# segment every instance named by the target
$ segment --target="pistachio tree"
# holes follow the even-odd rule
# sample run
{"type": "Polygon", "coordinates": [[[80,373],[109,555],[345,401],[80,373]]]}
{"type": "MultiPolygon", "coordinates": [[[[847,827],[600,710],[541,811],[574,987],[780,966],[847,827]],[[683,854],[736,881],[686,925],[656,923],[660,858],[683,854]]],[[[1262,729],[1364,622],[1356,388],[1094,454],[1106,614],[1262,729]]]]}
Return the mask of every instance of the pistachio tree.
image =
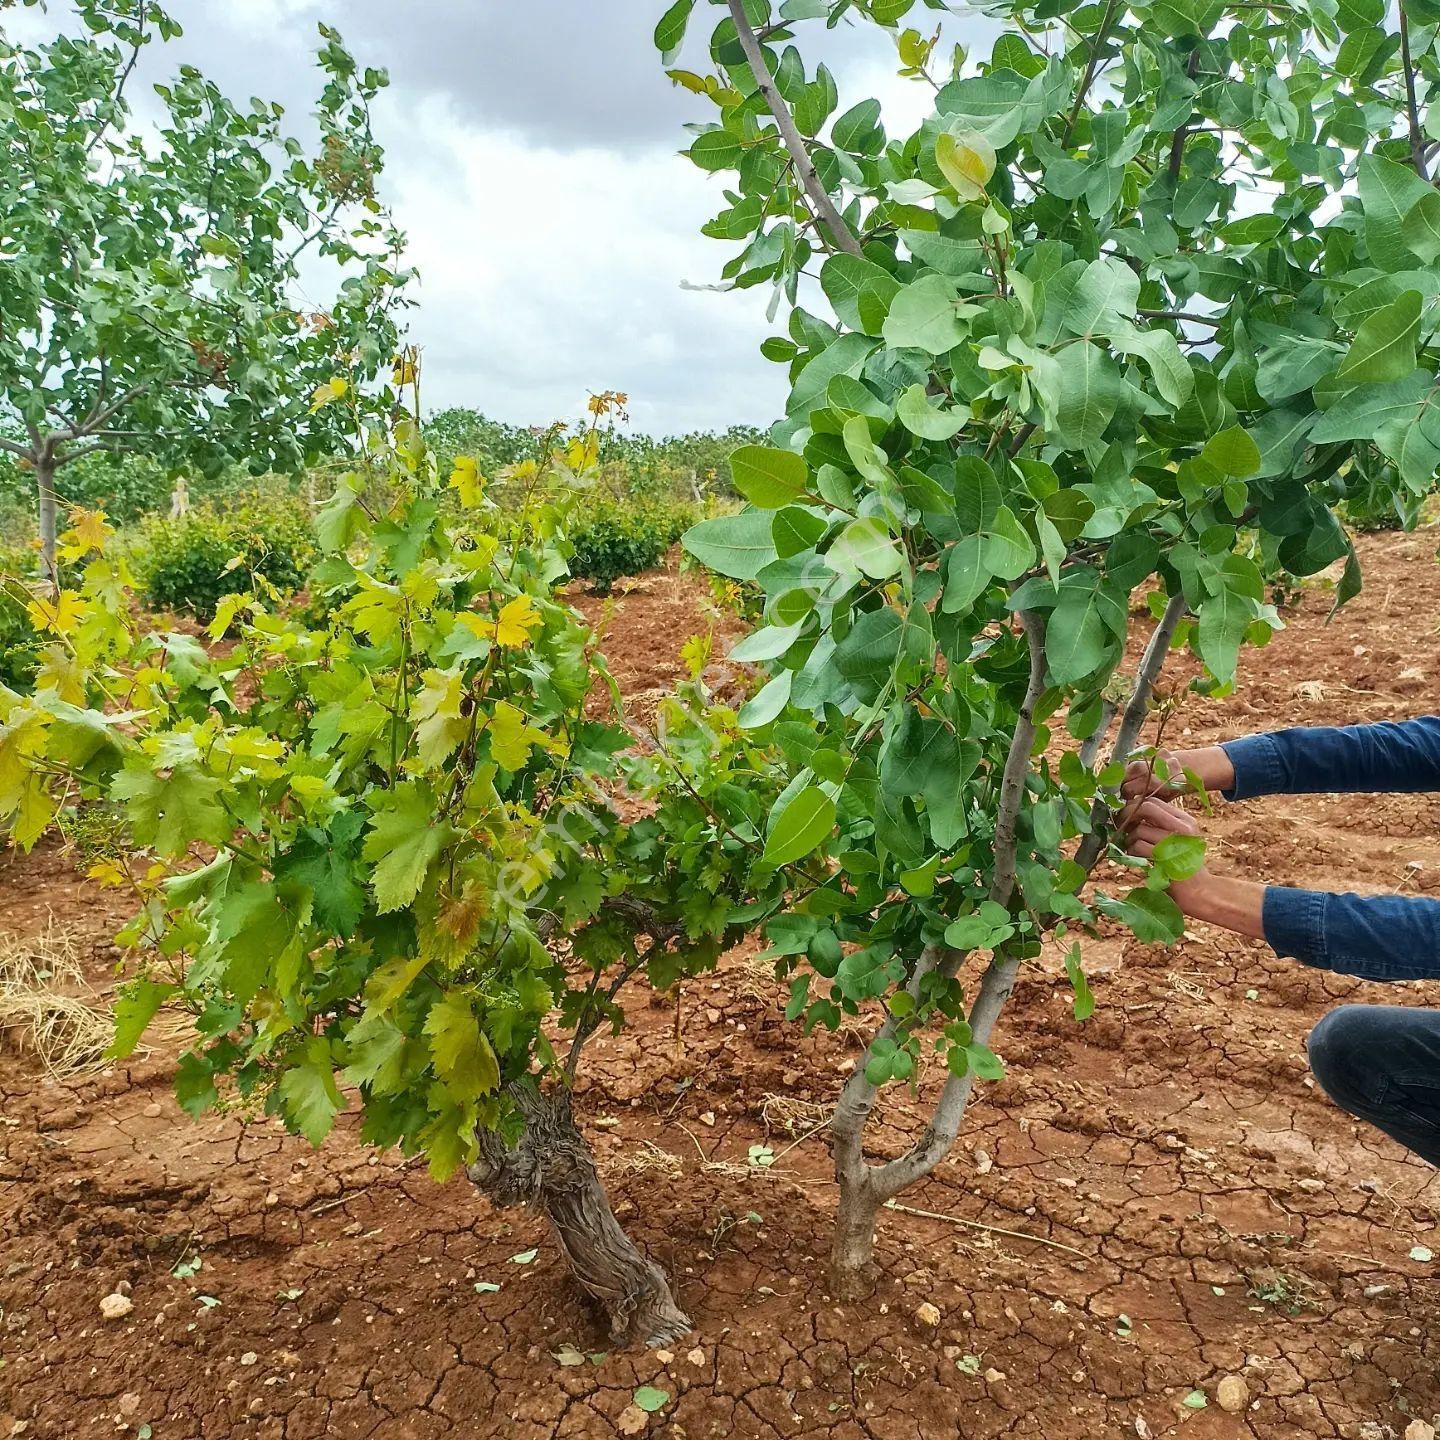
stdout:
{"type": "Polygon", "coordinates": [[[359,67],[334,30],[322,24],[317,59],[322,78],[311,144],[290,135],[280,105],[257,99],[238,105],[190,65],[153,90],[146,126],[138,123],[130,104],[151,43],[172,40],[180,28],[155,0],[73,0],[53,38],[31,46],[14,43],[0,27],[0,315],[0,446],[34,473],[44,570],[55,582],[55,541],[64,467],[90,453],[142,454],[172,466],[292,470],[336,443],[330,416],[309,408],[318,384],[371,378],[395,353],[394,310],[406,277],[398,257],[400,239],[375,196],[382,153],[371,132],[369,105],[387,82],[383,70],[359,67]],[[309,293],[333,284],[334,298],[322,307],[298,299],[302,263],[309,293]]]}
{"type": "Polygon", "coordinates": [[[769,672],[739,723],[784,756],[791,779],[766,817],[756,890],[771,864],[807,875],[757,902],[797,1019],[833,1027],[854,1014],[877,1017],[866,1055],[844,1086],[831,1130],[840,1201],[833,1262],[845,1291],[864,1284],[879,1208],[935,1168],[954,1142],[975,1083],[1003,1073],[990,1039],[1022,964],[1070,979],[1079,1019],[1093,1006],[1078,941],[1108,919],[1148,942],[1177,939],[1183,922],[1166,886],[1203,863],[1202,841],[1167,840],[1148,868],[1125,857],[1112,829],[1123,760],[1155,740],[1155,685],[1168,652],[1188,647],[1210,692],[1233,686],[1240,648],[1277,628],[1266,579],[1338,568],[1337,603],[1359,587],[1358,565],[1334,507],[1348,495],[1418,497],[1430,491],[1440,453],[1436,355],[1440,199],[1428,175],[1440,136],[1433,110],[1438,9],[1426,0],[1315,0],[1289,5],[1220,0],[949,6],[938,0],[679,0],[660,18],[655,40],[669,63],[704,48],[706,62],[668,73],[707,108],[687,147],[691,161],[723,178],[724,205],[705,232],[739,247],[721,273],[733,289],[764,288],[789,321],[761,350],[788,370],[789,402],[767,445],[740,448],[731,467],[746,508],[689,532],[690,553],[763,595],[764,623],[733,652],[769,672]],[[831,71],[807,58],[810,29],[867,25],[934,103],[917,130],[892,133],[875,98],[841,99],[831,71]],[[867,1156],[864,1129],[883,1086],[910,1083],[935,1064],[943,1076],[929,1123],[900,1154],[867,1156]],[[1102,857],[1134,865],[1086,883],[1102,857]]]}

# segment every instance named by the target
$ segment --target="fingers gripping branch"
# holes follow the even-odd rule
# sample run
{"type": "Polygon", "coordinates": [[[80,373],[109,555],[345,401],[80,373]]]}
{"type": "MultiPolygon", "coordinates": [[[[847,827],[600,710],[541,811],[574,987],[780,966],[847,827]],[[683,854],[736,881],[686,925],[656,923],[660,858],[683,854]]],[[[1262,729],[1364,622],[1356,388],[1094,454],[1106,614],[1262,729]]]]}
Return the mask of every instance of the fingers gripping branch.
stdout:
{"type": "Polygon", "coordinates": [[[1020,616],[1029,644],[1029,679],[1002,774],[996,825],[992,874],[988,898],[1002,905],[1008,903],[1014,885],[1017,859],[1017,829],[1036,733],[1034,710],[1044,688],[1046,668],[1045,625],[1038,612],[1022,611],[1020,616]]]}
{"type": "MultiPolygon", "coordinates": [[[[1177,594],[1170,597],[1163,613],[1142,655],[1132,692],[1122,717],[1112,753],[1112,759],[1125,759],[1136,746],[1148,714],[1150,699],[1179,624],[1187,609],[1183,595],[1177,594]]],[[[1075,858],[1088,873],[1095,865],[1104,849],[1105,833],[1103,827],[1104,811],[1098,801],[1091,816],[1092,831],[1082,839],[1075,858]]]]}
{"type": "Polygon", "coordinates": [[[759,88],[819,220],[835,246],[857,256],[862,253],[859,241],[836,207],[816,171],[807,146],[778,90],[757,36],[744,11],[743,0],[727,0],[729,11],[736,27],[739,42],[759,88]]]}

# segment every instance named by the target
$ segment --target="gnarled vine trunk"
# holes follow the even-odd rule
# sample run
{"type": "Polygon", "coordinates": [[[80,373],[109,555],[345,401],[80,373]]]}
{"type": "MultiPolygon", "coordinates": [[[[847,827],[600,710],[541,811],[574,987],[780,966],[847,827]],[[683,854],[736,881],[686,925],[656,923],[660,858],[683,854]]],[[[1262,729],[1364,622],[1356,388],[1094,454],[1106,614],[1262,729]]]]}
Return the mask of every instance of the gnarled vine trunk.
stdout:
{"type": "Polygon", "coordinates": [[[524,1205],[546,1215],[581,1289],[605,1310],[613,1339],[621,1340],[638,1333],[650,1346],[676,1341],[693,1327],[676,1301],[664,1271],[640,1252],[615,1219],[589,1146],[575,1123],[567,1091],[541,1092],[519,1085],[511,1093],[525,1120],[525,1128],[513,1149],[491,1131],[479,1133],[480,1156],[467,1170],[470,1178],[497,1207],[524,1205]]]}

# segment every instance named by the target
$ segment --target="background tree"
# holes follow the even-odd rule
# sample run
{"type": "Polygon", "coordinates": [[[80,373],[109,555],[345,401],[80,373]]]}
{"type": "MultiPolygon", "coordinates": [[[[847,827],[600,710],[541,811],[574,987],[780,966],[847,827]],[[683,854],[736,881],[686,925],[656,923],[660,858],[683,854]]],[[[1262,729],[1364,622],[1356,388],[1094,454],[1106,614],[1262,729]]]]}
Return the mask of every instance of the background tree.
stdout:
{"type": "Polygon", "coordinates": [[[386,82],[384,71],[358,67],[333,30],[322,25],[318,61],[326,80],[316,110],[317,144],[308,147],[284,132],[280,106],[260,101],[239,108],[189,65],[170,83],[153,87],[161,111],[153,135],[133,126],[128,89],[147,43],[176,37],[180,29],[154,0],[76,0],[79,31],[29,48],[0,39],[0,298],[0,446],[34,470],[44,568],[54,582],[58,471],[86,454],[135,452],[207,470],[237,460],[254,471],[295,468],[336,441],[331,416],[310,413],[311,394],[323,382],[371,377],[394,353],[393,311],[406,276],[399,266],[400,239],[374,193],[382,156],[370,130],[369,104],[386,82]],[[338,277],[335,300],[322,312],[296,306],[301,260],[312,267],[309,279],[338,277]]]}
{"type": "Polygon", "coordinates": [[[1198,689],[1230,687],[1240,646],[1279,625],[1265,582],[1346,561],[1336,601],[1356,592],[1359,570],[1332,507],[1349,494],[1412,501],[1431,489],[1440,452],[1436,330],[1440,319],[1440,199],[1430,181],[1438,10],[1425,0],[1278,5],[1199,0],[986,6],[1005,31],[972,54],[902,24],[942,0],[677,0],[658,22],[656,44],[673,57],[689,24],[711,19],[709,74],[672,69],[673,79],[716,107],[688,149],[697,166],[727,175],[726,205],[705,232],[743,244],[723,273],[737,289],[765,284],[792,307],[787,331],[761,348],[790,371],[790,402],[767,447],[741,448],[731,464],[746,510],[696,527],[686,545],[711,567],[763,590],[766,624],[732,653],[770,667],[739,723],[787,757],[792,779],[766,819],[756,887],[768,862],[804,872],[765,921],[780,973],[794,975],[789,1012],[811,1026],[884,1010],[865,1058],[843,1089],[832,1130],[840,1203],[833,1262],[843,1291],[863,1287],[879,1208],[935,1167],[953,1144],[975,1081],[1003,1073],[988,1040],[1022,963],[1042,960],[1074,985],[1077,1018],[1093,1005],[1074,938],[1109,917],[1149,942],[1177,939],[1183,922],[1165,887],[1202,864],[1203,841],[1176,836],[1123,894],[1081,891],[1108,843],[1123,761],[1142,738],[1166,652],[1184,644],[1204,666],[1198,689]],[[827,68],[808,64],[797,40],[807,22],[889,29],[904,74],[934,89],[934,108],[914,133],[889,135],[874,98],[843,110],[827,68]],[[946,1073],[929,1125],[902,1154],[866,1159],[864,1129],[883,1085],[913,1082],[932,1055],[946,1073]],[[1119,679],[1147,612],[1157,620],[1131,680],[1119,679]],[[1096,765],[1117,710],[1122,717],[1108,764],[1096,765]],[[834,319],[812,312],[813,277],[834,319]]]}

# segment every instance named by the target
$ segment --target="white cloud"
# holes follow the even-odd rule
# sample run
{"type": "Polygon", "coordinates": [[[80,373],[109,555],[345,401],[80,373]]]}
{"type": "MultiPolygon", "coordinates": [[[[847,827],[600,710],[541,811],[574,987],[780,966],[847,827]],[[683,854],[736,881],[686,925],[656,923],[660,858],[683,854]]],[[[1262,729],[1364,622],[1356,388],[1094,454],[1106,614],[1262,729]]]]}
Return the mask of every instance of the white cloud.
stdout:
{"type": "Polygon", "coordinates": [[[426,405],[470,404],[518,422],[538,423],[573,415],[589,391],[610,388],[628,391],[637,429],[676,430],[774,418],[783,402],[782,372],[757,355],[764,333],[764,295],[700,293],[680,289],[681,280],[709,281],[726,258],[727,248],[698,234],[717,197],[709,180],[680,156],[662,151],[623,153],[595,148],[558,149],[530,143],[524,136],[466,125],[447,98],[431,97],[409,114],[404,144],[393,141],[387,193],[411,236],[411,258],[421,271],[420,305],[411,322],[415,340],[425,348],[426,405]]]}
{"type": "MultiPolygon", "coordinates": [[[[333,18],[362,64],[388,64],[392,82],[376,111],[377,133],[388,154],[382,190],[411,239],[411,259],[423,274],[411,332],[424,349],[426,406],[466,404],[513,423],[540,423],[576,415],[590,389],[627,390],[636,429],[658,433],[774,419],[783,407],[785,372],[758,355],[769,288],[735,293],[684,291],[680,282],[711,283],[736,247],[702,237],[700,227],[723,203],[721,178],[704,175],[676,152],[689,141],[681,122],[710,119],[709,105],[672,87],[648,38],[663,0],[528,0],[524,6],[393,0],[276,0],[167,0],[187,32],[174,46],[151,46],[138,79],[158,80],[189,61],[238,99],[254,94],[283,101],[298,129],[319,85],[312,54],[316,19],[333,18]]],[[[808,59],[824,58],[836,75],[843,109],[868,95],[880,98],[892,133],[908,133],[932,103],[929,87],[897,79],[892,41],[862,24],[828,34],[813,25],[801,32],[808,59]]],[[[685,61],[703,67],[706,9],[700,6],[685,61]]],[[[46,20],[25,14],[25,39],[64,18],[58,6],[46,20]]],[[[989,21],[970,22],[970,40],[995,28],[989,21]]]]}

